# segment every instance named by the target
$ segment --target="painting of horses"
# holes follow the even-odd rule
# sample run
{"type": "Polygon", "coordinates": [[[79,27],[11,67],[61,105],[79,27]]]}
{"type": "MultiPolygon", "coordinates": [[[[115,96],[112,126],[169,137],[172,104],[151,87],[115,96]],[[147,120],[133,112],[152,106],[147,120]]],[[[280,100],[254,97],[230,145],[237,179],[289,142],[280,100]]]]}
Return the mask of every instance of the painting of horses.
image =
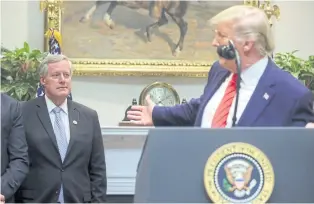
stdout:
{"type": "Polygon", "coordinates": [[[121,59],[128,60],[169,60],[170,62],[174,60],[184,60],[194,62],[214,61],[217,57],[216,50],[211,44],[214,33],[208,22],[210,18],[222,10],[234,5],[243,4],[243,1],[198,1],[194,0],[188,1],[167,0],[143,1],[98,1],[64,1],[62,7],[62,13],[60,21],[61,25],[61,32],[63,40],[63,53],[72,58],[77,58],[107,60],[117,60],[121,59]]]}

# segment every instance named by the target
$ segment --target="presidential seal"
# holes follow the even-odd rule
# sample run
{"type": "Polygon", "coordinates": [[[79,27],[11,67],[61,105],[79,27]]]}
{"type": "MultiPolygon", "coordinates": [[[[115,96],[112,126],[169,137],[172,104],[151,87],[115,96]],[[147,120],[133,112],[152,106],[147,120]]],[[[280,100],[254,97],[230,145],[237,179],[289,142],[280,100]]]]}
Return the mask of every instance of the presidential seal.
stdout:
{"type": "Polygon", "coordinates": [[[254,146],[246,143],[230,143],[218,148],[209,158],[205,166],[204,173],[204,185],[207,193],[211,201],[215,203],[266,203],[271,195],[273,190],[275,181],[273,168],[267,156],[260,150],[254,146]]]}

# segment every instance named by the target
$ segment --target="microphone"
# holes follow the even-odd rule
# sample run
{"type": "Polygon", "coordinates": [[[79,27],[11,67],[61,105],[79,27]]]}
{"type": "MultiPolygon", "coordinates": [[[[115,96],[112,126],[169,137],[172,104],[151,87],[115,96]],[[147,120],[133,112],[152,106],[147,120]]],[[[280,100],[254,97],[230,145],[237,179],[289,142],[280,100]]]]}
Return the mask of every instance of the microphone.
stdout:
{"type": "Polygon", "coordinates": [[[234,127],[237,120],[237,118],[236,116],[238,107],[239,95],[241,77],[241,66],[240,57],[237,50],[236,49],[233,42],[230,39],[228,42],[228,45],[221,45],[217,47],[217,52],[219,56],[228,60],[235,60],[237,69],[238,77],[236,85],[236,97],[234,109],[234,113],[232,119],[232,127],[234,127]]]}

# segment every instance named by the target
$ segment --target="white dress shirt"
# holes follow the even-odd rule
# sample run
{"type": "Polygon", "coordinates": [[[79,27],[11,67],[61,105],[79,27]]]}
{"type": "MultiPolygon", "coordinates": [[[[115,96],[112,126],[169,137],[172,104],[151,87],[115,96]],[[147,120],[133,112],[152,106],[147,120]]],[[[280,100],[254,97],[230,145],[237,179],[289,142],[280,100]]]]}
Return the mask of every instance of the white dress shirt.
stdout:
{"type": "MultiPolygon", "coordinates": [[[[60,107],[62,111],[60,111],[61,117],[61,119],[64,125],[66,134],[67,142],[69,143],[70,138],[70,134],[69,121],[68,115],[67,98],[64,103],[60,106],[58,107],[60,107]]],[[[53,127],[54,129],[55,119],[55,115],[53,111],[54,108],[57,107],[45,94],[45,98],[48,110],[49,116],[53,127]]]]}
{"type": "MultiPolygon", "coordinates": [[[[268,57],[265,57],[253,65],[242,72],[240,77],[241,77],[239,96],[238,107],[236,116],[237,118],[236,124],[238,122],[242,115],[258,83],[260,78],[264,72],[268,63],[268,57]]],[[[205,107],[202,119],[201,127],[210,128],[215,112],[218,107],[224,96],[225,91],[232,77],[232,73],[222,84],[208,102],[208,103],[205,107]]],[[[236,96],[235,96],[228,115],[226,128],[233,126],[232,125],[232,118],[234,113],[234,109],[236,96]]]]}

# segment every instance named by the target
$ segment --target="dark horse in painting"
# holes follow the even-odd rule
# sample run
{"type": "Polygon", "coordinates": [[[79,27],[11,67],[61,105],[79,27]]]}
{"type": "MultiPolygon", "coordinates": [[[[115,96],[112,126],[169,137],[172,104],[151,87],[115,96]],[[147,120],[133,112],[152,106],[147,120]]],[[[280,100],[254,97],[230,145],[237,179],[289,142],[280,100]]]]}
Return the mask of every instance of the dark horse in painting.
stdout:
{"type": "Polygon", "coordinates": [[[148,26],[147,25],[146,30],[147,39],[150,43],[152,35],[152,30],[157,27],[160,27],[168,23],[168,20],[166,14],[171,17],[178,26],[180,30],[180,38],[173,51],[173,55],[176,56],[183,49],[184,39],[187,32],[188,26],[187,22],[183,18],[187,12],[189,1],[166,0],[144,1],[119,1],[121,0],[113,1],[103,1],[97,0],[94,6],[90,8],[84,16],[80,20],[80,22],[85,22],[89,20],[97,8],[103,4],[110,3],[110,4],[103,18],[106,24],[112,29],[114,28],[114,23],[111,17],[112,12],[113,12],[117,5],[124,6],[133,9],[146,9],[149,11],[149,15],[156,21],[148,26]]]}

